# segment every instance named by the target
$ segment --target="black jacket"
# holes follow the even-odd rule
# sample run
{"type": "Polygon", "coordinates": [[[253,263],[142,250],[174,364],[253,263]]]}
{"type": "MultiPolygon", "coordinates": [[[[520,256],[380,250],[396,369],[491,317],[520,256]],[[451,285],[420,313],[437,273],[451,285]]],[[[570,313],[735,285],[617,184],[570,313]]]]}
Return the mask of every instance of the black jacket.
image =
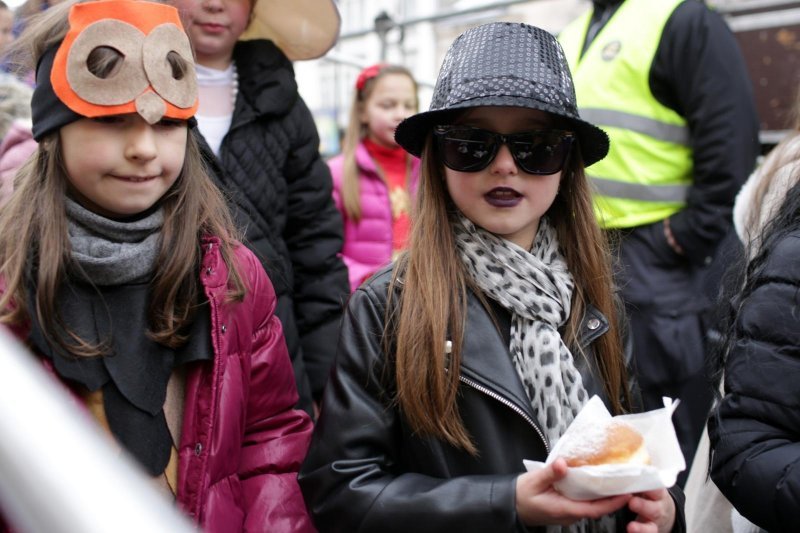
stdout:
{"type": "Polygon", "coordinates": [[[713,450],[711,476],[722,492],[745,517],[770,532],[791,532],[800,529],[800,317],[800,227],[776,241],[765,262],[752,276],[752,291],[741,299],[735,323],[734,336],[725,367],[725,393],[717,412],[709,421],[709,434],[713,450]]]}
{"type": "MultiPolygon", "coordinates": [[[[697,0],[686,0],[676,8],[665,25],[649,74],[649,86],[654,97],[663,105],[673,110],[687,120],[693,157],[693,182],[688,193],[686,208],[670,217],[671,230],[691,263],[706,265],[714,255],[718,245],[732,225],[731,215],[734,198],[753,168],[760,149],[758,136],[759,125],[749,73],[735,38],[722,17],[697,0]]],[[[624,0],[594,0],[595,8],[589,33],[594,36],[624,0]]],[[[663,240],[662,222],[657,222],[657,235],[663,240]]]]}
{"type": "MultiPolygon", "coordinates": [[[[459,413],[480,454],[475,457],[438,439],[414,434],[394,403],[394,377],[383,360],[382,335],[390,272],[387,268],[355,291],[345,313],[335,367],[323,399],[321,415],[299,478],[306,502],[320,531],[363,532],[496,532],[526,531],[518,521],[515,509],[515,480],[524,470],[522,459],[545,460],[549,450],[508,352],[508,316],[498,315],[500,332],[474,293],[469,295],[461,371],[459,413]]],[[[593,308],[585,316],[582,336],[589,358],[575,357],[588,393],[604,397],[591,356],[591,342],[608,330],[607,320],[593,308]]]]}
{"type": "Polygon", "coordinates": [[[204,152],[219,183],[230,195],[237,210],[236,216],[245,230],[245,242],[261,260],[275,288],[278,299],[276,313],[282,322],[304,406],[308,407],[308,382],[316,400],[321,395],[334,354],[336,336],[345,297],[350,293],[346,267],[337,254],[341,251],[343,236],[342,221],[332,199],[332,182],[328,168],[318,153],[319,137],[312,116],[298,92],[291,61],[270,41],[256,40],[237,42],[233,57],[238,71],[239,91],[230,129],[222,141],[218,159],[206,146],[204,152]]]}

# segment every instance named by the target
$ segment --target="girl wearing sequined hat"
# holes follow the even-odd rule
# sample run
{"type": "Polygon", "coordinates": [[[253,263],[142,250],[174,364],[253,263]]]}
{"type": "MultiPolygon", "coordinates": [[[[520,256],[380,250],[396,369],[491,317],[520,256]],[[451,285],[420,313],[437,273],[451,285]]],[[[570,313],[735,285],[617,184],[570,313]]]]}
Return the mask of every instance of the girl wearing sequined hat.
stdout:
{"type": "Polygon", "coordinates": [[[283,323],[301,398],[300,406],[312,413],[312,402],[319,402],[336,346],[330,339],[335,335],[342,311],[341,301],[349,292],[346,267],[339,255],[342,245],[342,223],[332,198],[330,173],[319,153],[319,138],[314,121],[298,90],[291,61],[319,57],[332,47],[338,36],[340,19],[334,0],[170,0],[180,11],[198,61],[199,107],[197,116],[202,150],[217,183],[230,197],[247,244],[254,251],[273,280],[278,297],[278,315],[283,323]]]}
{"type": "Polygon", "coordinates": [[[130,455],[163,492],[208,531],[312,531],[296,481],[297,466],[305,453],[312,425],[308,415],[293,408],[297,400],[291,364],[275,309],[275,293],[257,258],[239,243],[224,199],[206,173],[196,141],[188,132],[197,106],[197,90],[190,44],[174,7],[144,1],[110,0],[54,6],[28,27],[17,44],[31,53],[38,79],[32,102],[33,134],[40,145],[16,177],[17,188],[0,212],[0,322],[11,328],[108,433],[121,450],[130,455]]]}
{"type": "Polygon", "coordinates": [[[525,24],[493,23],[469,29],[454,42],[444,59],[429,111],[412,116],[397,126],[396,141],[412,154],[422,156],[422,170],[408,251],[396,263],[361,286],[351,297],[341,331],[337,359],[322,403],[322,412],[299,481],[316,525],[323,531],[437,532],[595,531],[666,532],[682,527],[678,490],[673,498],[666,489],[577,502],[560,494],[553,486],[568,470],[562,458],[536,472],[524,473],[523,459],[543,461],[591,395],[598,395],[615,415],[632,409],[619,317],[612,292],[608,250],[593,215],[584,166],[603,158],[609,148],[606,133],[579,118],[568,65],[553,35],[525,24]]]}

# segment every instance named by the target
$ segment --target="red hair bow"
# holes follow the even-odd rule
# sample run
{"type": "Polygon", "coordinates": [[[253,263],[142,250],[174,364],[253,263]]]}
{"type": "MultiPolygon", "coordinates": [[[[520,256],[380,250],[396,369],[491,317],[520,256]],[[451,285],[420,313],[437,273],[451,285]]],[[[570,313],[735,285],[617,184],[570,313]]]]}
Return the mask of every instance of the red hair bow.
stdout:
{"type": "Polygon", "coordinates": [[[367,81],[373,78],[378,75],[383,68],[387,66],[385,63],[379,63],[367,67],[362,70],[357,79],[356,83],[356,87],[358,91],[362,91],[367,81]]]}

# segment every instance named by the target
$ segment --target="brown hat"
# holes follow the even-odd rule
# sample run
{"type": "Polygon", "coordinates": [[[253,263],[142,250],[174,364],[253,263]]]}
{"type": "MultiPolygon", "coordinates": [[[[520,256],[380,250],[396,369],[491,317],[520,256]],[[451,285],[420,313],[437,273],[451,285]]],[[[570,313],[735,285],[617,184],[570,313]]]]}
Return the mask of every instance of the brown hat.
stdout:
{"type": "Polygon", "coordinates": [[[263,39],[271,40],[292,60],[306,60],[320,57],[333,47],[339,35],[341,20],[338,10],[333,0],[254,0],[253,17],[247,29],[241,37],[242,40],[263,39]]]}
{"type": "Polygon", "coordinates": [[[434,126],[446,124],[462,111],[470,108],[486,106],[508,106],[540,110],[565,119],[578,138],[578,147],[587,166],[605,157],[609,148],[609,138],[603,130],[581,119],[578,112],[574,87],[567,61],[562,49],[555,37],[543,29],[519,23],[495,22],[469,29],[456,39],[445,56],[434,90],[429,110],[412,116],[400,123],[396,130],[395,139],[409,153],[419,157],[428,135],[434,126]]]}

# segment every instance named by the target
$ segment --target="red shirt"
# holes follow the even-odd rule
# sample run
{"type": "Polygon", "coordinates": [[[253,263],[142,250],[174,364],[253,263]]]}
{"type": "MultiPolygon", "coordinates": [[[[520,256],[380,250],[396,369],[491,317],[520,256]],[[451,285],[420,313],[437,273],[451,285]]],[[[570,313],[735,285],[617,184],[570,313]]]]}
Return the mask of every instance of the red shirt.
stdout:
{"type": "Polygon", "coordinates": [[[392,212],[392,246],[394,253],[406,249],[410,226],[410,198],[407,175],[409,167],[408,160],[408,155],[402,147],[391,148],[380,145],[365,137],[364,144],[368,152],[382,173],[388,189],[392,212]]]}

